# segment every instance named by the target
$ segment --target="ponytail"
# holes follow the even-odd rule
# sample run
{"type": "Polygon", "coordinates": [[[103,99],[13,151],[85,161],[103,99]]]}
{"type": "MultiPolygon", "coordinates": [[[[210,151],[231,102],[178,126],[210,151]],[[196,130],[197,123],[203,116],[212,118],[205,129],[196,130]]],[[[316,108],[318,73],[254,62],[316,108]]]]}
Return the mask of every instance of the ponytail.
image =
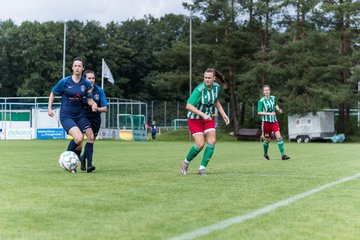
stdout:
{"type": "Polygon", "coordinates": [[[204,72],[212,72],[214,75],[216,80],[219,81],[219,85],[220,84],[222,88],[227,89],[228,87],[228,85],[223,74],[214,68],[209,68],[204,72]]]}

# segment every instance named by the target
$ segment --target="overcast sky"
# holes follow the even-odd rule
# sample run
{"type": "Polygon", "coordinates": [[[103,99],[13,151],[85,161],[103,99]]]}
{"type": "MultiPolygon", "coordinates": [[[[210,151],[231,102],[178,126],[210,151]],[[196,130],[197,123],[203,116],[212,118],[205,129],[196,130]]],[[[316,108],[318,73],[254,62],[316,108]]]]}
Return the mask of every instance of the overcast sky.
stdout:
{"type": "Polygon", "coordinates": [[[12,19],[17,25],[26,20],[33,21],[37,21],[41,22],[48,21],[56,21],[79,20],[84,22],[88,20],[94,20],[98,21],[103,25],[111,21],[120,22],[125,21],[132,18],[139,19],[144,17],[144,15],[150,14],[157,18],[169,13],[180,14],[189,14],[187,10],[182,7],[182,2],[191,2],[191,0],[0,0],[0,19],[4,21],[5,20],[12,19]]]}

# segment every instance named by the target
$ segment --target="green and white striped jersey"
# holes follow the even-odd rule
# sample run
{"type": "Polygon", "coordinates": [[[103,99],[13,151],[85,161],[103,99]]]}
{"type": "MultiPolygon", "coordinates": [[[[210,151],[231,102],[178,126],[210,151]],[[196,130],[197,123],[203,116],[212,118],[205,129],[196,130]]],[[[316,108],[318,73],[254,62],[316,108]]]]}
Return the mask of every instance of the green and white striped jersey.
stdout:
{"type": "MultiPolygon", "coordinates": [[[[276,105],[277,105],[275,96],[270,96],[268,100],[266,97],[262,97],[258,102],[258,106],[257,111],[260,112],[268,112],[268,113],[277,111],[276,110],[276,105]]],[[[277,122],[276,114],[275,116],[267,116],[261,115],[261,120],[264,122],[277,122]]]]}
{"type": "MultiPolygon", "coordinates": [[[[188,103],[194,106],[199,110],[204,113],[212,117],[214,110],[216,101],[217,101],[220,89],[220,85],[218,83],[214,82],[213,81],[212,88],[210,91],[207,87],[206,89],[206,84],[203,82],[196,87],[187,101],[187,103],[188,103]]],[[[199,115],[195,114],[190,111],[188,111],[187,117],[191,119],[202,119],[199,115]]]]}

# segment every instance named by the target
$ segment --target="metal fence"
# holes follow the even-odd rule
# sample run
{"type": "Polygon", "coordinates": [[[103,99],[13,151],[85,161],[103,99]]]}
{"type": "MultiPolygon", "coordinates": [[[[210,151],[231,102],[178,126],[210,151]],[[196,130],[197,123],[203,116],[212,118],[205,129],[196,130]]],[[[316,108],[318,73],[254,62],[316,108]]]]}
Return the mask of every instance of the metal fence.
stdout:
{"type": "MultiPolygon", "coordinates": [[[[142,115],[145,117],[145,124],[151,125],[154,120],[159,127],[171,128],[178,119],[187,119],[186,101],[159,101],[155,100],[147,102],[143,102],[129,99],[108,98],[109,106],[107,112],[102,114],[102,128],[107,128],[114,129],[118,128],[117,123],[117,117],[119,114],[142,115]]],[[[7,98],[0,98],[0,128],[4,128],[7,121],[9,125],[13,125],[15,120],[28,115],[30,127],[37,128],[39,123],[43,122],[49,118],[47,115],[48,97],[11,97],[7,98]],[[43,114],[34,114],[33,110],[42,109],[43,114]]],[[[256,112],[256,103],[246,103],[245,116],[247,127],[255,127],[256,123],[259,119],[256,112]]],[[[221,102],[224,110],[231,119],[232,117],[232,110],[229,102],[221,102]]],[[[59,109],[61,98],[56,96],[53,106],[54,109],[59,109]]],[[[219,116],[217,124],[221,126],[221,125],[225,124],[219,116]]],[[[62,128],[59,120],[58,122],[58,127],[62,128]]],[[[240,111],[241,104],[238,105],[240,111]]]]}
{"type": "MultiPolygon", "coordinates": [[[[160,127],[172,127],[172,125],[176,119],[186,119],[187,117],[186,102],[176,101],[151,101],[147,103],[135,100],[114,98],[108,98],[109,106],[107,112],[102,115],[102,128],[118,128],[117,123],[117,115],[122,114],[141,115],[145,116],[145,121],[149,126],[155,120],[160,127]]],[[[29,122],[29,127],[36,128],[40,126],[42,122],[47,120],[48,97],[11,97],[7,98],[0,98],[0,128],[6,128],[6,121],[9,126],[14,125],[17,120],[22,117],[25,119],[21,119],[29,122]],[[38,115],[37,111],[33,112],[33,110],[37,110],[42,109],[44,114],[38,115]],[[39,118],[43,118],[41,122],[39,118]]],[[[61,97],[56,97],[53,104],[53,109],[60,109],[61,97]]],[[[228,103],[222,103],[226,113],[231,117],[230,104],[228,103]]],[[[59,120],[59,116],[56,116],[57,122],[57,127],[61,127],[59,120]]],[[[224,124],[220,120],[219,125],[224,124]]]]}
{"type": "Polygon", "coordinates": [[[128,99],[108,98],[108,100],[109,104],[107,113],[103,115],[102,127],[105,128],[119,128],[119,126],[117,126],[117,116],[120,114],[141,115],[145,116],[145,121],[147,121],[148,111],[147,103],[142,102],[140,101],[128,99]]]}
{"type": "MultiPolygon", "coordinates": [[[[53,104],[53,109],[57,110],[53,119],[47,116],[48,101],[48,97],[11,97],[7,98],[0,98],[0,129],[19,127],[27,127],[31,128],[46,127],[61,127],[59,119],[59,112],[61,97],[56,97],[53,104]]],[[[117,114],[144,115],[147,120],[147,104],[143,102],[129,99],[108,98],[109,106],[107,112],[102,114],[102,128],[118,128],[117,123],[117,114]]]]}
{"type": "MultiPolygon", "coordinates": [[[[148,110],[148,118],[149,124],[154,121],[156,121],[157,125],[161,127],[173,127],[174,120],[179,119],[187,119],[186,101],[154,101],[147,102],[148,110]]],[[[230,118],[231,116],[230,103],[222,103],[224,110],[230,118]]],[[[221,121],[219,121],[219,125],[221,125],[224,123],[221,121]]]]}
{"type": "MultiPolygon", "coordinates": [[[[135,126],[138,128],[145,129],[146,125],[151,125],[152,121],[156,121],[159,128],[168,128],[187,127],[186,117],[187,113],[185,101],[159,101],[155,100],[147,102],[143,102],[129,99],[108,98],[109,106],[107,112],[102,114],[102,124],[101,128],[108,129],[121,129],[118,125],[118,115],[129,114],[135,116],[141,116],[141,121],[146,120],[141,126],[135,126]]],[[[51,118],[47,115],[48,101],[48,97],[9,97],[7,98],[0,98],[0,132],[4,133],[6,129],[10,129],[33,128],[31,129],[62,127],[59,118],[61,97],[56,97],[53,105],[55,117],[51,118]]],[[[256,102],[252,103],[247,102],[245,110],[245,121],[242,126],[244,128],[256,128],[260,126],[260,119],[257,115],[257,106],[256,102]]],[[[355,130],[360,126],[360,104],[358,108],[354,108],[350,110],[351,119],[355,130]]],[[[287,115],[279,115],[279,121],[285,134],[287,131],[287,115]]],[[[222,102],[223,108],[230,118],[232,118],[232,110],[229,102],[222,102]]],[[[221,117],[215,118],[217,126],[225,125],[221,117]]],[[[337,109],[329,109],[325,111],[332,111],[335,115],[335,124],[337,120],[337,109]]],[[[242,105],[238,104],[239,113],[242,105]]]]}

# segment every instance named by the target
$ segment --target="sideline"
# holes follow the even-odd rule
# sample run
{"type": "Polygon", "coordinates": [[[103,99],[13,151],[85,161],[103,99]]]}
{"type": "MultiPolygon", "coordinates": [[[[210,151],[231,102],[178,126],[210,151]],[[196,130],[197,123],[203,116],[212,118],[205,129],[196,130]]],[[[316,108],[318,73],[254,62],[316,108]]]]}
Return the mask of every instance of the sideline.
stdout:
{"type": "Polygon", "coordinates": [[[267,206],[263,208],[250,212],[244,215],[242,215],[232,218],[204,227],[198,229],[184,234],[176,237],[171,238],[168,240],[188,240],[192,239],[212,233],[212,232],[226,228],[232,225],[240,223],[250,219],[255,218],[262,215],[274,210],[280,207],[282,207],[319,192],[321,191],[342,183],[354,180],[360,177],[360,172],[352,176],[343,178],[334,182],[329,183],[305,192],[299,194],[289,198],[267,206]]]}

